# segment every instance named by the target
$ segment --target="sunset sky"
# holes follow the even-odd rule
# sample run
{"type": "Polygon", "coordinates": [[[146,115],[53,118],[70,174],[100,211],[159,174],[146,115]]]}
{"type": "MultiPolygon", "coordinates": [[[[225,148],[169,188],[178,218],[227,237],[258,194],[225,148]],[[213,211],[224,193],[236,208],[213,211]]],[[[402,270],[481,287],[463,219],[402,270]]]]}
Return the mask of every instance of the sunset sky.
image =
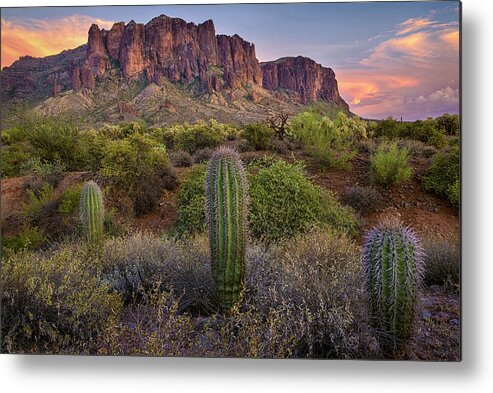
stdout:
{"type": "Polygon", "coordinates": [[[66,7],[1,8],[1,67],[7,66],[23,55],[41,57],[79,46],[87,41],[87,32],[92,22],[107,30],[114,22],[135,20],[144,24],[160,13],[198,23],[213,18],[217,34],[237,34],[255,44],[257,56],[260,61],[274,60],[280,57],[303,55],[311,58],[335,71],[342,97],[348,102],[352,111],[361,116],[371,118],[384,118],[390,115],[408,120],[459,112],[459,10],[457,1],[436,1],[438,2],[289,4],[160,6],[66,7]]]}

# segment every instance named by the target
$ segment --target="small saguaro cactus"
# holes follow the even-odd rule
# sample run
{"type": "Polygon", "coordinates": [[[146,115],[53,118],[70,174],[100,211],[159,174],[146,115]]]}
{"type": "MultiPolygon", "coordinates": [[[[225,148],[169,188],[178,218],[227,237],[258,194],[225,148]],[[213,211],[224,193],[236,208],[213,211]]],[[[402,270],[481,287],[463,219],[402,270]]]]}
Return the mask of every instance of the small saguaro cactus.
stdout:
{"type": "Polygon", "coordinates": [[[96,244],[101,243],[103,236],[103,231],[104,209],[102,194],[100,187],[92,180],[86,183],[82,189],[81,196],[80,207],[84,233],[87,241],[92,244],[96,244]]]}
{"type": "Polygon", "coordinates": [[[366,288],[369,294],[370,318],[372,326],[375,329],[384,354],[394,354],[405,348],[407,342],[412,335],[418,292],[421,286],[424,272],[424,254],[417,236],[411,228],[403,226],[400,221],[393,219],[384,221],[369,231],[365,239],[362,262],[366,288]]]}
{"type": "Polygon", "coordinates": [[[220,305],[224,309],[229,309],[238,301],[243,287],[245,254],[247,234],[248,195],[248,185],[244,169],[238,153],[230,148],[220,147],[212,154],[208,168],[205,184],[206,218],[209,234],[212,272],[220,305]]]}

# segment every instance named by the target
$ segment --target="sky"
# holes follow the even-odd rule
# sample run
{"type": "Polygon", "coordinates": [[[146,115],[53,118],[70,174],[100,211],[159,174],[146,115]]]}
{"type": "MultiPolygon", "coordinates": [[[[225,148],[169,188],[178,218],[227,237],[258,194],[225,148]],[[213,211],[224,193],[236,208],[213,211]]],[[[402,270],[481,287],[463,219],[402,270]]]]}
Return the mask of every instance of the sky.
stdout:
{"type": "Polygon", "coordinates": [[[459,113],[459,5],[457,1],[437,1],[433,2],[395,2],[272,4],[173,5],[151,6],[49,7],[1,8],[1,68],[9,65],[23,55],[42,57],[79,46],[87,41],[87,33],[92,22],[108,30],[114,22],[134,20],[143,24],[161,14],[184,19],[190,22],[200,23],[208,19],[213,19],[217,34],[236,34],[255,44],[257,57],[261,61],[273,60],[286,56],[306,56],[335,71],[341,95],[349,104],[351,111],[363,117],[379,119],[392,116],[406,120],[422,119],[447,113],[459,113]]]}

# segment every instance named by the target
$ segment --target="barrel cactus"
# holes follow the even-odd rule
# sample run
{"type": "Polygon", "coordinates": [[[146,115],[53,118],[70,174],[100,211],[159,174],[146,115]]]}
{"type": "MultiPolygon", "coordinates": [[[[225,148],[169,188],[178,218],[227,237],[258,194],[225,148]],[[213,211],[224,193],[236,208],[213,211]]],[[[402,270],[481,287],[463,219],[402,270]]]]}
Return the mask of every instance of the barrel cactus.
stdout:
{"type": "Polygon", "coordinates": [[[103,236],[103,231],[104,209],[102,194],[100,187],[93,181],[88,181],[84,186],[81,193],[80,207],[84,233],[87,241],[91,244],[97,244],[101,243],[103,236]]]}
{"type": "Polygon", "coordinates": [[[244,169],[238,153],[230,148],[221,147],[212,154],[208,168],[205,184],[205,198],[206,218],[209,234],[212,273],[215,283],[217,296],[222,309],[229,309],[238,301],[243,287],[245,252],[247,236],[248,186],[244,169]]]}
{"type": "Polygon", "coordinates": [[[405,227],[397,220],[386,220],[370,230],[365,239],[362,262],[366,288],[369,295],[370,315],[371,323],[376,332],[382,348],[385,354],[393,354],[405,348],[407,342],[412,335],[418,292],[421,286],[424,270],[424,254],[417,236],[411,228],[405,227]]]}

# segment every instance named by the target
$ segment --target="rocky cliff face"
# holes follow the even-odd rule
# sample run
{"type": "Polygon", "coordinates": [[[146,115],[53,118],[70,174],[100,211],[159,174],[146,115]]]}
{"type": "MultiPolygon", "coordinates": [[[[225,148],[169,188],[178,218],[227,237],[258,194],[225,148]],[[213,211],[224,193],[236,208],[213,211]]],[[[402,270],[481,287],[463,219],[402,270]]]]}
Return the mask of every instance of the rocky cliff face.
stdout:
{"type": "Polygon", "coordinates": [[[162,86],[165,80],[193,87],[195,93],[213,93],[231,89],[246,89],[252,102],[256,103],[262,98],[257,94],[262,87],[284,101],[305,104],[318,100],[331,101],[344,108],[349,108],[339,94],[334,72],[305,57],[285,58],[260,65],[255,53],[255,46],[238,36],[216,35],[213,22],[209,20],[198,25],[162,15],[144,25],[132,21],[127,24],[123,22],[115,23],[108,32],[94,24],[89,28],[87,44],[72,50],[68,50],[56,55],[38,59],[26,56],[1,71],[1,91],[3,96],[17,100],[39,101],[52,96],[58,96],[69,90],[87,92],[97,87],[98,82],[107,79],[128,81],[144,79],[162,86]]]}
{"type": "MultiPolygon", "coordinates": [[[[132,21],[126,25],[122,22],[116,24],[108,31],[100,30],[97,25],[92,25],[89,31],[86,59],[82,67],[87,69],[97,78],[103,78],[112,70],[118,67],[123,77],[128,78],[144,75],[148,81],[158,82],[163,77],[173,82],[188,84],[197,79],[210,92],[220,90],[222,86],[236,87],[249,83],[262,84],[262,72],[255,54],[255,47],[237,35],[231,37],[223,35],[216,36],[213,22],[209,20],[201,24],[188,23],[181,19],[162,15],[143,25],[132,21]]],[[[88,87],[89,80],[78,80],[74,75],[73,88],[88,87]]]]}
{"type": "Polygon", "coordinates": [[[263,87],[268,90],[273,92],[281,89],[289,91],[294,98],[305,104],[310,102],[319,101],[331,101],[344,108],[349,111],[349,105],[340,97],[337,84],[333,70],[322,66],[311,59],[302,56],[282,58],[272,62],[266,62],[261,64],[263,75],[263,87]]]}

